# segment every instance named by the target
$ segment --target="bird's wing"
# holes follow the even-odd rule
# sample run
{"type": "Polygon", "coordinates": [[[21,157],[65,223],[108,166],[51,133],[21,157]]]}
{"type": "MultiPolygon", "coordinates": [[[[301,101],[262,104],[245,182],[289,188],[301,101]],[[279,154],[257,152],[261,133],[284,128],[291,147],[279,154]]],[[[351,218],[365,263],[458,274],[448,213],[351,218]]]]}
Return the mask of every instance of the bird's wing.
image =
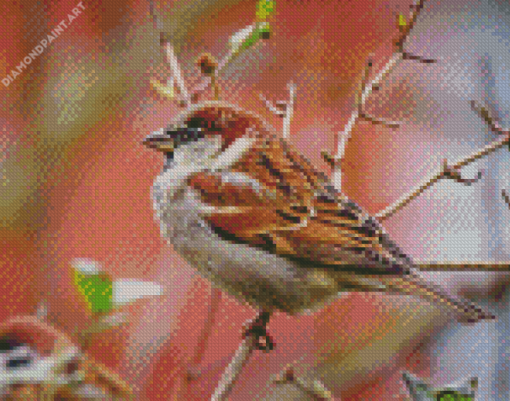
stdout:
{"type": "Polygon", "coordinates": [[[204,218],[218,235],[229,241],[248,244],[288,258],[298,259],[302,262],[358,271],[365,274],[403,274],[412,264],[387,237],[375,219],[371,218],[355,204],[333,189],[325,176],[314,169],[310,162],[300,155],[287,142],[266,136],[258,138],[252,146],[255,152],[248,152],[226,170],[201,172],[190,177],[188,184],[197,191],[204,205],[204,218]]]}

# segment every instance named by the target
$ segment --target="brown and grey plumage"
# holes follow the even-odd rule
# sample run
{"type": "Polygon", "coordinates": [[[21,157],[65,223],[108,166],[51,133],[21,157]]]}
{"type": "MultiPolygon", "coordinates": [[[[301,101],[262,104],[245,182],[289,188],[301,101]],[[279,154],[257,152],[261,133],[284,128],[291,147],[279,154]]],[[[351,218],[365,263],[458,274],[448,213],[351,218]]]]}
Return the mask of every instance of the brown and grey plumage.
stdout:
{"type": "Polygon", "coordinates": [[[162,233],[187,260],[214,283],[234,295],[266,311],[278,309],[290,313],[319,308],[342,291],[377,291],[415,295],[455,313],[456,317],[463,322],[475,322],[481,319],[493,319],[494,316],[469,302],[452,296],[443,289],[423,279],[412,262],[389,238],[377,221],[340,193],[335,190],[325,175],[320,173],[286,141],[276,136],[258,117],[233,106],[219,102],[210,102],[194,106],[181,115],[173,125],[148,137],[145,142],[148,146],[164,152],[167,157],[164,170],[154,183],[153,192],[154,206],[161,224],[162,233]]]}

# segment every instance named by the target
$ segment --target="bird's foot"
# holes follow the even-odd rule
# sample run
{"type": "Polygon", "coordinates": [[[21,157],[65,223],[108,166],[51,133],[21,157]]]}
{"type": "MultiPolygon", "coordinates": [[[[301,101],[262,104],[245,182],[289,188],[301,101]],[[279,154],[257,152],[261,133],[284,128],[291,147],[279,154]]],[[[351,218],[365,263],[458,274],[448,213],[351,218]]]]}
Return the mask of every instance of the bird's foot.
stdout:
{"type": "Polygon", "coordinates": [[[267,325],[271,314],[268,312],[261,312],[255,319],[250,321],[245,324],[245,331],[242,337],[245,339],[249,337],[254,337],[256,341],[255,345],[257,349],[267,352],[272,351],[275,347],[275,343],[272,338],[267,331],[267,325]]]}

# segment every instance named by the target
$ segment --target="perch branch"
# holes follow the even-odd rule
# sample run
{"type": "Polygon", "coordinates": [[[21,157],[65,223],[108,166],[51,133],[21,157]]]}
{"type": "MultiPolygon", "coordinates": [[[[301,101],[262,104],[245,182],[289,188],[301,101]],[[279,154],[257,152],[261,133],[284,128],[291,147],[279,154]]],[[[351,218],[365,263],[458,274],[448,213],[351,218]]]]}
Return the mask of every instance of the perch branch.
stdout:
{"type": "Polygon", "coordinates": [[[210,336],[215,323],[217,311],[221,302],[221,292],[218,288],[212,287],[211,298],[211,302],[209,306],[208,314],[200,335],[194,355],[191,361],[191,366],[188,366],[184,386],[183,395],[189,394],[189,386],[190,382],[200,377],[203,371],[198,367],[202,361],[205,354],[210,336]]]}
{"type": "Polygon", "coordinates": [[[273,384],[293,384],[306,394],[316,401],[335,401],[331,393],[324,385],[323,383],[315,379],[311,384],[307,382],[298,376],[295,375],[294,368],[289,364],[275,379],[273,384]]]}
{"type": "Polygon", "coordinates": [[[248,321],[245,325],[247,328],[245,332],[244,337],[241,343],[229,364],[225,370],[213,395],[210,401],[222,401],[227,399],[235,384],[243,368],[248,361],[252,353],[256,350],[262,350],[269,351],[274,348],[274,344],[267,332],[266,327],[271,316],[270,312],[263,311],[253,320],[248,321]]]}
{"type": "Polygon", "coordinates": [[[228,396],[232,390],[243,368],[248,361],[250,356],[257,347],[258,340],[255,335],[248,335],[242,342],[228,366],[225,370],[215,391],[210,401],[223,401],[228,399],[228,396]]]}
{"type": "Polygon", "coordinates": [[[393,204],[389,206],[375,216],[381,221],[390,217],[396,212],[404,207],[435,183],[443,178],[452,178],[459,181],[458,170],[463,167],[477,160],[482,158],[499,149],[510,142],[510,131],[506,131],[501,128],[498,123],[491,118],[486,110],[479,106],[475,102],[471,102],[472,107],[487,121],[493,131],[502,134],[501,137],[490,144],[466,157],[449,167],[446,162],[443,166],[440,171],[411,190],[410,193],[403,196],[393,204]]]}

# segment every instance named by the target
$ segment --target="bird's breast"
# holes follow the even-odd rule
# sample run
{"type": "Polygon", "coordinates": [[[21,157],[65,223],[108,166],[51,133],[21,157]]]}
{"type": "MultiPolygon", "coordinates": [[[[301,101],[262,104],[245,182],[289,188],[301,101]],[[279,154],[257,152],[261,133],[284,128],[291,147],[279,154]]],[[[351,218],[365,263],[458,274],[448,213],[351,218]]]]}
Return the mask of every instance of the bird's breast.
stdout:
{"type": "Polygon", "coordinates": [[[188,187],[177,191],[173,188],[169,188],[170,194],[161,188],[154,191],[154,200],[160,221],[162,234],[179,254],[206,278],[230,294],[267,310],[277,309],[292,313],[311,308],[321,299],[337,292],[328,283],[315,280],[315,269],[304,269],[295,262],[263,250],[248,245],[230,241],[218,236],[203,217],[203,213],[208,207],[202,203],[199,193],[188,187]],[[169,202],[165,202],[170,195],[174,197],[169,202]],[[155,197],[159,195],[161,199],[155,197]]]}

